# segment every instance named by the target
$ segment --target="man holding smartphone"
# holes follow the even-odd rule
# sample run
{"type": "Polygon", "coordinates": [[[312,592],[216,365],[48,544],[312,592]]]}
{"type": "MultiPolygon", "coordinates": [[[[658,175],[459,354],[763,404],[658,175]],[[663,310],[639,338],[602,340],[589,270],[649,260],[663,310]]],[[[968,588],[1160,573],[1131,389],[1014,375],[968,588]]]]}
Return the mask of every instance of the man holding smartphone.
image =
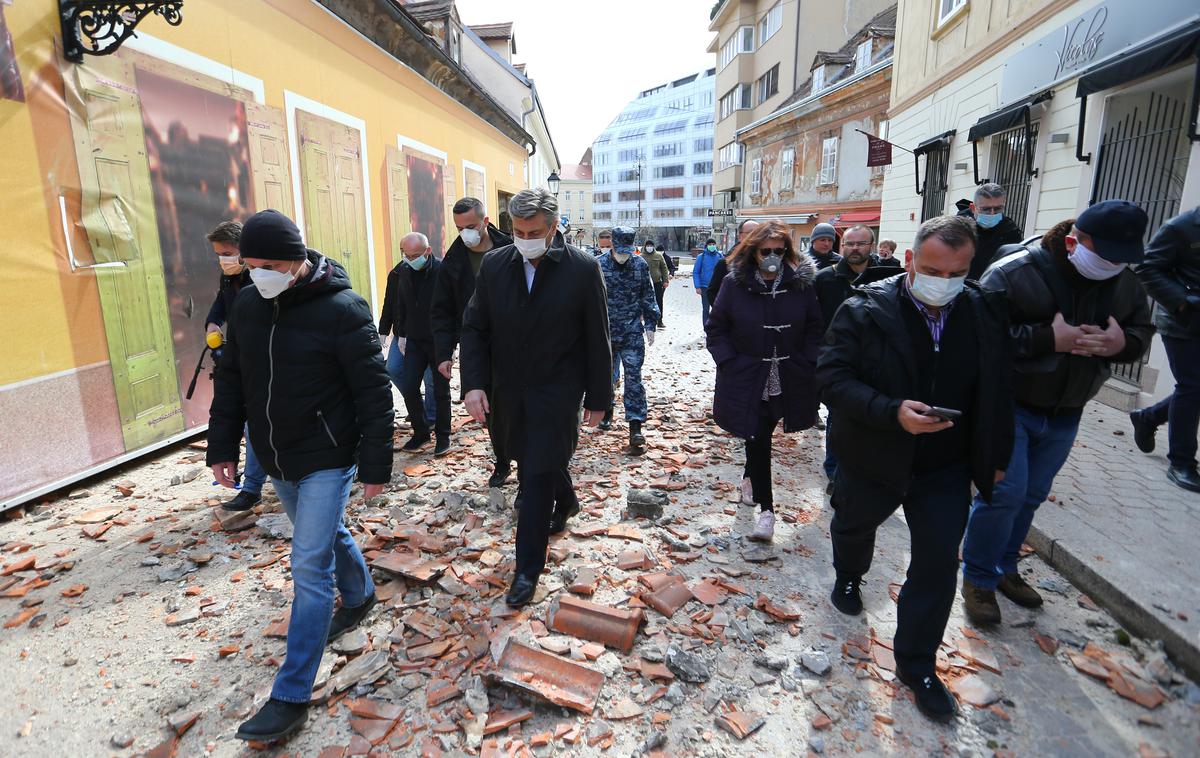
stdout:
{"type": "Polygon", "coordinates": [[[876,529],[902,505],[911,537],[911,560],[899,600],[894,648],[897,678],[914,691],[917,707],[930,718],[947,721],[956,711],[955,701],[936,675],[935,657],[955,598],[959,544],[967,522],[972,482],[986,501],[1007,465],[1012,445],[1012,411],[1004,299],[966,280],[975,247],[975,225],[968,219],[944,215],[922,223],[911,250],[906,250],[905,272],[855,289],[832,319],[817,368],[817,381],[831,414],[829,446],[837,459],[831,531],[836,582],[830,601],[843,613],[856,616],[864,610],[859,585],[870,566],[876,529]]]}
{"type": "Polygon", "coordinates": [[[1145,212],[1129,201],[1109,200],[1092,205],[1075,218],[1056,225],[1036,244],[999,260],[983,275],[982,286],[1007,295],[1011,322],[1012,380],[1016,404],[1014,449],[1008,475],[989,498],[975,498],[963,547],[963,599],[968,618],[976,624],[997,624],[1002,619],[996,589],[1018,605],[1033,609],[1043,604],[1039,593],[1022,578],[1017,569],[1019,553],[1038,507],[1047,497],[1057,473],[1068,458],[1078,430],[1083,409],[1109,378],[1111,364],[1138,361],[1149,346],[1153,330],[1146,293],[1130,267],[1144,258],[1143,236],[1149,222],[1145,212]]]}

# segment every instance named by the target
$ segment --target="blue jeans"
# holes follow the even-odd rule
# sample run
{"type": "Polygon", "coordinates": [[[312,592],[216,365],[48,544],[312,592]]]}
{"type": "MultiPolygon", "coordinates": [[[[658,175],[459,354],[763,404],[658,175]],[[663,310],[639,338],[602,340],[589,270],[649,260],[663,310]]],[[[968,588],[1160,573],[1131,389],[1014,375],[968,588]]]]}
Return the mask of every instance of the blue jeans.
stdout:
{"type": "Polygon", "coordinates": [[[1055,477],[1068,458],[1080,424],[1081,413],[1050,416],[1016,405],[1015,410],[1014,448],[1004,479],[994,487],[990,504],[976,495],[973,502],[962,551],[964,578],[983,589],[995,589],[1004,574],[1016,573],[1020,548],[1027,535],[1037,509],[1049,494],[1055,477]]]}
{"type": "MultiPolygon", "coordinates": [[[[386,362],[386,369],[393,383],[398,390],[403,394],[404,374],[404,354],[400,352],[395,338],[393,337],[389,350],[386,362]]],[[[424,387],[424,412],[427,423],[432,426],[436,420],[436,400],[433,388],[433,381],[432,368],[426,370],[423,381],[424,387]]]]}
{"type": "Polygon", "coordinates": [[[294,528],[291,555],[291,570],[294,592],[288,629],[286,658],[276,676],[271,698],[296,703],[308,703],[326,643],[335,600],[335,586],[341,595],[343,607],[356,607],[367,601],[374,591],[374,586],[363,556],[344,523],[344,512],[356,470],[355,465],[347,468],[320,470],[293,482],[272,478],[275,489],[294,528]]]}
{"type": "Polygon", "coordinates": [[[240,491],[260,494],[267,477],[266,473],[259,462],[250,442],[248,424],[244,429],[246,453],[242,480],[240,484],[240,491]]]}
{"type": "Polygon", "coordinates": [[[1171,370],[1176,382],[1173,394],[1150,408],[1139,412],[1140,417],[1156,427],[1167,424],[1169,441],[1168,459],[1171,467],[1190,468],[1197,466],[1197,430],[1200,425],[1200,339],[1181,338],[1164,336],[1163,341],[1171,370]]]}
{"type": "Polygon", "coordinates": [[[701,299],[702,315],[702,326],[706,326],[709,316],[711,304],[710,304],[706,286],[702,290],[700,295],[701,299]]]}

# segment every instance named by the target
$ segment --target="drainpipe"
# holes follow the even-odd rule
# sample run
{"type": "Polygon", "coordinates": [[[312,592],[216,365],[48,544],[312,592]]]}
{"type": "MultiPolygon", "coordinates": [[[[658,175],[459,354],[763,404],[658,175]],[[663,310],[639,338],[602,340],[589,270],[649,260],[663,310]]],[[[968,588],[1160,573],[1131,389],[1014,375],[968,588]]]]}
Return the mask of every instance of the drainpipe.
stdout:
{"type": "MultiPolygon", "coordinates": [[[[523,112],[521,120],[522,129],[529,133],[526,125],[528,116],[533,113],[536,108],[536,104],[533,98],[533,91],[531,85],[531,95],[528,99],[529,105],[528,109],[523,112]]],[[[526,186],[534,186],[531,182],[531,174],[533,167],[531,162],[527,160],[526,163],[525,178],[526,186]]],[[[528,157],[531,158],[536,153],[537,149],[536,142],[532,142],[528,149],[528,157]]],[[[523,100],[522,105],[525,105],[523,100]]]]}
{"type": "Polygon", "coordinates": [[[799,85],[798,75],[800,30],[801,8],[798,2],[796,11],[797,15],[796,24],[795,43],[793,55],[793,74],[792,91],[795,92],[799,85]]]}

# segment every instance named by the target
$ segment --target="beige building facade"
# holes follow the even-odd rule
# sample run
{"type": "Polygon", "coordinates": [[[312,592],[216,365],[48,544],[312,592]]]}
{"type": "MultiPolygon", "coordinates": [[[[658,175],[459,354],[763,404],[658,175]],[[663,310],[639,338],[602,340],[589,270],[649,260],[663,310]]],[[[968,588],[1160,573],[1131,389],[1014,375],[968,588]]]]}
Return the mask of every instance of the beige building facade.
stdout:
{"type": "MultiPolygon", "coordinates": [[[[1150,216],[1150,235],[1168,218],[1200,203],[1200,148],[1196,133],[1197,44],[1200,40],[1200,6],[1189,0],[900,0],[890,115],[890,140],[915,152],[913,156],[898,150],[884,182],[881,233],[900,241],[911,240],[922,219],[953,211],[956,200],[972,197],[976,184],[993,180],[1008,189],[1007,213],[1031,237],[1100,200],[1120,198],[1140,204],[1150,216]]],[[[1169,394],[1171,381],[1154,381],[1167,368],[1157,342],[1147,365],[1119,366],[1103,400],[1130,408],[1139,401],[1138,393],[1169,394]]]]}
{"type": "Polygon", "coordinates": [[[711,11],[709,30],[715,34],[707,50],[715,55],[716,75],[713,179],[714,207],[737,209],[742,199],[744,151],[737,139],[738,131],[773,113],[810,75],[810,65],[819,51],[836,48],[878,13],[894,3],[887,0],[846,0],[838,2],[794,2],[790,0],[720,0],[711,11]]]}
{"type": "Polygon", "coordinates": [[[593,181],[591,164],[564,164],[560,171],[560,185],[558,197],[561,219],[567,221],[565,225],[569,227],[570,241],[578,245],[594,243],[593,219],[593,181]]]}

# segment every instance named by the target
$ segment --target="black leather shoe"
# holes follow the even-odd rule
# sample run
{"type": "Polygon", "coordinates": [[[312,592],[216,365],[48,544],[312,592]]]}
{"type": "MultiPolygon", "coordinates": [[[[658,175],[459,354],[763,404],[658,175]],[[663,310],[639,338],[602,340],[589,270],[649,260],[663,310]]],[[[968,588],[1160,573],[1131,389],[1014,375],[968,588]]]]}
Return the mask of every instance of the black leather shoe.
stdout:
{"type": "Polygon", "coordinates": [[[309,707],[308,703],[291,703],[273,699],[268,700],[254,716],[240,726],[235,736],[239,739],[269,742],[280,740],[301,728],[306,723],[309,707]]]}
{"type": "Polygon", "coordinates": [[[453,448],[449,435],[438,435],[436,442],[434,453],[434,457],[442,457],[449,454],[453,448]]]}
{"type": "Polygon", "coordinates": [[[1193,492],[1200,492],[1200,474],[1195,466],[1189,467],[1177,467],[1173,466],[1168,469],[1167,473],[1168,479],[1180,487],[1193,492]]]}
{"type": "Polygon", "coordinates": [[[924,715],[933,720],[941,722],[951,721],[958,709],[954,698],[935,674],[919,676],[909,674],[897,665],[895,672],[899,680],[913,691],[917,707],[924,715]]]}
{"type": "Polygon", "coordinates": [[[358,625],[375,605],[377,601],[377,596],[373,593],[366,601],[358,606],[352,607],[341,607],[335,612],[331,622],[327,642],[331,642],[358,625]]]}
{"type": "Polygon", "coordinates": [[[629,443],[631,447],[638,448],[644,447],[646,443],[646,439],[642,432],[642,422],[638,421],[629,421],[629,443]]]}
{"type": "Polygon", "coordinates": [[[863,603],[860,590],[861,578],[855,578],[838,576],[835,585],[830,597],[832,603],[841,613],[852,616],[859,615],[863,609],[863,603]]]}
{"type": "Polygon", "coordinates": [[[568,520],[580,512],[580,504],[577,496],[572,493],[569,504],[564,507],[562,504],[556,503],[551,520],[550,531],[551,534],[558,534],[564,531],[568,520]]]}
{"type": "Polygon", "coordinates": [[[431,440],[431,435],[428,431],[423,433],[415,433],[411,439],[403,445],[402,450],[406,452],[417,452],[431,440]]]}
{"type": "Polygon", "coordinates": [[[1153,452],[1155,448],[1155,435],[1157,427],[1146,422],[1140,411],[1128,414],[1134,430],[1134,441],[1139,450],[1148,454],[1153,452]]]}
{"type": "Polygon", "coordinates": [[[602,420],[598,426],[601,431],[607,431],[611,429],[613,420],[614,410],[610,407],[606,412],[602,420]]]}
{"type": "Polygon", "coordinates": [[[505,599],[506,604],[511,607],[520,607],[528,604],[535,594],[537,584],[536,580],[530,578],[522,575],[517,575],[515,578],[505,599]]]}
{"type": "Polygon", "coordinates": [[[234,497],[220,506],[225,510],[232,511],[246,511],[252,508],[261,501],[261,494],[241,491],[234,497]]]}
{"type": "Polygon", "coordinates": [[[511,466],[508,462],[502,463],[497,462],[493,472],[488,481],[489,488],[498,488],[503,486],[507,481],[511,474],[511,466]]]}

